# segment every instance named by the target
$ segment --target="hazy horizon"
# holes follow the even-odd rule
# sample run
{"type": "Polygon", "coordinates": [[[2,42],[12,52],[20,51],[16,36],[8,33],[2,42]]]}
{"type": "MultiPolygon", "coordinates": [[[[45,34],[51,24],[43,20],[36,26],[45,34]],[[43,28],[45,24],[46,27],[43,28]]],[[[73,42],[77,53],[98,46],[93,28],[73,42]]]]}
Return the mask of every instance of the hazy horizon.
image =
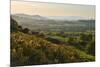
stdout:
{"type": "Polygon", "coordinates": [[[95,19],[95,6],[91,5],[79,5],[67,4],[63,4],[49,3],[45,3],[35,2],[31,2],[17,1],[11,1],[11,14],[22,14],[33,15],[48,16],[73,16],[74,17],[75,16],[89,18],[95,19]]]}

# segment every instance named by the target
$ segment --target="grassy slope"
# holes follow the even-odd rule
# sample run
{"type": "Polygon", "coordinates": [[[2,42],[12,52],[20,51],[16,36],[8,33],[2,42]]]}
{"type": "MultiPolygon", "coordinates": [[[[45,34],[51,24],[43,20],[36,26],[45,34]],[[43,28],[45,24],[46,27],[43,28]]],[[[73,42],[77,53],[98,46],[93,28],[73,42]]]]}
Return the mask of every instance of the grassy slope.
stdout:
{"type": "Polygon", "coordinates": [[[22,33],[23,32],[12,32],[11,35],[11,64],[14,65],[28,65],[35,64],[33,65],[40,64],[45,64],[60,63],[64,63],[77,62],[92,61],[96,60],[95,59],[95,57],[87,54],[71,46],[66,46],[61,44],[61,45],[54,44],[48,41],[43,39],[44,38],[40,38],[34,35],[22,33]]]}

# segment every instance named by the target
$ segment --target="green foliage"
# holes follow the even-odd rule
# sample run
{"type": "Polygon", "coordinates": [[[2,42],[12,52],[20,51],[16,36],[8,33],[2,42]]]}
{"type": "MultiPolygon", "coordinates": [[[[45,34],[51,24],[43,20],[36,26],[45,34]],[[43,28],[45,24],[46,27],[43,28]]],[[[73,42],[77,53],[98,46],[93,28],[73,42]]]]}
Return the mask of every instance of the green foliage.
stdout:
{"type": "Polygon", "coordinates": [[[11,24],[11,28],[10,26],[11,29],[11,32],[15,32],[18,31],[18,23],[12,18],[10,20],[11,24]]]}
{"type": "Polygon", "coordinates": [[[28,28],[24,28],[22,31],[22,32],[27,33],[29,33],[29,29],[28,28]]]}
{"type": "Polygon", "coordinates": [[[67,43],[73,45],[74,43],[74,38],[70,37],[67,42],[69,42],[67,43]]]}
{"type": "Polygon", "coordinates": [[[57,63],[64,63],[77,62],[82,61],[80,62],[89,61],[94,61],[94,56],[89,55],[84,52],[77,49],[71,46],[68,46],[61,44],[60,45],[52,43],[48,41],[43,39],[43,38],[38,37],[34,35],[24,33],[20,32],[14,32],[12,33],[11,34],[11,65],[13,66],[17,65],[15,66],[24,65],[29,65],[33,64],[31,65],[35,64],[33,65],[40,64],[49,64],[54,63],[52,64],[57,63]]]}
{"type": "Polygon", "coordinates": [[[23,30],[22,26],[19,25],[18,27],[19,31],[22,31],[23,30]]]}
{"type": "Polygon", "coordinates": [[[48,35],[47,40],[53,43],[60,44],[66,43],[66,38],[64,38],[60,36],[49,36],[48,35]]]}
{"type": "Polygon", "coordinates": [[[87,41],[93,40],[92,39],[93,36],[92,33],[83,33],[81,34],[80,35],[80,40],[87,41]]]}
{"type": "Polygon", "coordinates": [[[94,39],[92,40],[88,43],[86,47],[86,51],[87,53],[92,55],[95,56],[95,40],[94,39]]]}
{"type": "Polygon", "coordinates": [[[22,26],[19,26],[17,22],[12,18],[11,19],[11,65],[14,66],[25,65],[29,65],[46,64],[50,64],[63,63],[80,62],[84,62],[95,61],[95,41],[94,36],[90,31],[89,33],[85,32],[63,32],[65,31],[57,32],[47,32],[41,31],[39,32],[31,31],[27,28],[24,28],[23,30],[22,26]]]}

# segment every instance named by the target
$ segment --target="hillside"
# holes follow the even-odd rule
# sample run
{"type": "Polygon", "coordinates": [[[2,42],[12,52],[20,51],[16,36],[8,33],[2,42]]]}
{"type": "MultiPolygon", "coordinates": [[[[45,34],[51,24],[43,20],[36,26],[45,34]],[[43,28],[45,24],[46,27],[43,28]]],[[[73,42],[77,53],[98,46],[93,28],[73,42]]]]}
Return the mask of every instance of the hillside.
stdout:
{"type": "MultiPolygon", "coordinates": [[[[76,48],[70,44],[71,45],[67,45],[54,43],[53,42],[46,39],[42,36],[42,37],[37,34],[33,34],[28,32],[29,29],[26,28],[24,29],[20,26],[18,24],[12,17],[11,20],[11,66],[16,66],[31,65],[49,64],[65,63],[81,62],[84,62],[95,61],[95,57],[92,55],[88,53],[88,54],[84,51],[80,50],[76,48]]],[[[94,47],[94,43],[92,43],[93,45],[94,47]]]]}
{"type": "Polygon", "coordinates": [[[36,35],[25,34],[21,32],[14,32],[12,33],[11,34],[11,59],[12,65],[23,65],[38,64],[49,64],[54,63],[52,64],[57,63],[63,63],[78,62],[93,61],[94,61],[94,57],[87,54],[79,50],[74,48],[75,47],[70,46],[60,45],[54,44],[41,38],[34,36],[36,35]]]}
{"type": "MultiPolygon", "coordinates": [[[[67,31],[68,32],[80,32],[89,31],[93,31],[95,28],[95,20],[87,19],[89,20],[85,19],[82,19],[82,18],[75,20],[70,20],[70,22],[67,18],[66,20],[66,16],[64,20],[64,16],[63,18],[62,16],[63,20],[53,19],[48,18],[50,17],[45,17],[37,15],[33,15],[19,14],[15,14],[17,15],[12,15],[13,19],[17,21],[19,25],[23,26],[25,28],[26,27],[32,30],[36,31],[40,31],[44,30],[42,31],[52,32],[56,31],[57,32],[67,31]]],[[[60,15],[59,18],[61,18],[60,15]]],[[[75,19],[74,16],[73,18],[75,19]]]]}

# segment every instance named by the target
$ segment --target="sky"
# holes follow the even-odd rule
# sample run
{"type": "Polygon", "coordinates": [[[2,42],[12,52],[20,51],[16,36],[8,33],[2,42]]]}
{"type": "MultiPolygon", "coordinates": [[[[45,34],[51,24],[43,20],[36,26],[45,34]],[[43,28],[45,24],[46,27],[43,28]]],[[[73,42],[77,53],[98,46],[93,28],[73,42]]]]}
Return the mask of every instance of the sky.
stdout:
{"type": "Polygon", "coordinates": [[[64,4],[52,3],[48,3],[36,2],[32,2],[18,1],[11,1],[11,14],[25,14],[34,15],[49,16],[78,16],[82,17],[95,18],[95,6],[93,5],[77,5],[73,4],[75,5],[71,4],[64,4]]]}

